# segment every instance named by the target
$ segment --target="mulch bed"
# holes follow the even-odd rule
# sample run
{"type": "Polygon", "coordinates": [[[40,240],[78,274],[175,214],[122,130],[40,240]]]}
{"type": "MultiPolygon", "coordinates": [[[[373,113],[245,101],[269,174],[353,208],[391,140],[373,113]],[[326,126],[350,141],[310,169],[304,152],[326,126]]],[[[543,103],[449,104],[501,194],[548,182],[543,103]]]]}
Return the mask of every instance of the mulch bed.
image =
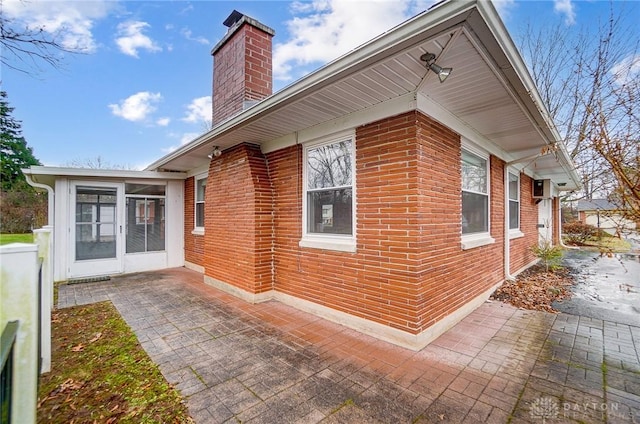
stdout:
{"type": "Polygon", "coordinates": [[[530,310],[536,310],[557,313],[558,311],[553,308],[552,303],[556,301],[562,301],[571,297],[571,287],[574,283],[574,278],[569,269],[563,268],[553,271],[546,271],[543,265],[535,265],[518,275],[515,281],[506,281],[491,295],[491,299],[505,302],[517,307],[530,310]]]}

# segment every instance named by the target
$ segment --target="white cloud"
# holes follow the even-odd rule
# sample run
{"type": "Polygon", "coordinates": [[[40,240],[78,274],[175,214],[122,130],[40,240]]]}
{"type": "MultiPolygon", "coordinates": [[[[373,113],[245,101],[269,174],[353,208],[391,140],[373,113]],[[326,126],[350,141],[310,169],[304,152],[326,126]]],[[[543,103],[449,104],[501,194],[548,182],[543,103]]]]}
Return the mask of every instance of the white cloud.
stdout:
{"type": "Polygon", "coordinates": [[[193,140],[197,137],[201,135],[200,133],[190,132],[182,134],[183,135],[179,136],[172,134],[172,136],[176,136],[180,138],[180,142],[178,145],[174,145],[166,148],[161,148],[162,152],[166,153],[170,153],[187,144],[193,140]]]}
{"type": "Polygon", "coordinates": [[[554,11],[565,15],[565,24],[572,25],[576,23],[576,15],[574,5],[571,0],[554,0],[554,11]]]}
{"type": "Polygon", "coordinates": [[[143,33],[146,29],[151,27],[148,23],[141,21],[127,21],[119,24],[117,28],[117,36],[115,40],[121,52],[130,56],[138,58],[138,50],[146,50],[150,52],[157,52],[163,50],[160,46],[148,36],[143,33]]]}
{"type": "Polygon", "coordinates": [[[200,44],[206,45],[211,44],[209,40],[202,36],[193,36],[193,34],[191,30],[187,28],[183,28],[180,32],[183,37],[188,40],[196,42],[200,44]]]}
{"type": "Polygon", "coordinates": [[[633,81],[637,81],[640,77],[640,54],[628,56],[618,63],[614,65],[610,71],[614,78],[614,81],[619,85],[624,85],[633,81]]]}
{"type": "Polygon", "coordinates": [[[116,2],[99,0],[93,1],[37,1],[3,0],[1,4],[3,19],[7,18],[13,20],[12,26],[27,26],[33,30],[41,29],[66,49],[88,53],[96,52],[98,44],[93,36],[92,29],[95,22],[108,16],[110,12],[118,7],[116,2]]]}
{"type": "Polygon", "coordinates": [[[112,104],[108,105],[114,115],[133,122],[140,122],[144,121],[157,109],[156,105],[162,100],[161,94],[144,91],[134,94],[123,100],[118,104],[112,104]]]}
{"type": "Polygon", "coordinates": [[[168,126],[171,121],[172,120],[168,117],[164,117],[157,120],[156,119],[156,124],[159,126],[168,126]]]}
{"type": "Polygon", "coordinates": [[[184,122],[193,123],[210,122],[212,118],[212,100],[211,96],[203,96],[205,97],[194,98],[187,108],[186,116],[182,119],[184,122]]]}
{"type": "Polygon", "coordinates": [[[409,18],[415,12],[416,7],[425,5],[424,0],[418,2],[409,0],[389,1],[369,1],[365,3],[357,1],[337,0],[315,0],[311,2],[294,2],[290,8],[295,17],[286,23],[290,36],[289,41],[274,45],[274,79],[287,80],[300,76],[299,71],[301,67],[330,61],[409,18]]]}

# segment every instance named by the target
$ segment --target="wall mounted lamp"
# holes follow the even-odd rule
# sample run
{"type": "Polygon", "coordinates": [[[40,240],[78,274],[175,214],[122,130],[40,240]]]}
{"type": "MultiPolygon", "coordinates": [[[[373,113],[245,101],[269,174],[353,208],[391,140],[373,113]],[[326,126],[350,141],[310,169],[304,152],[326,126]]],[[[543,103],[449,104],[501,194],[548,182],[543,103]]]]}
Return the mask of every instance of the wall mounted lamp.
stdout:
{"type": "Polygon", "coordinates": [[[420,56],[420,60],[426,62],[426,66],[431,70],[438,76],[440,83],[442,83],[445,81],[452,71],[452,68],[443,68],[435,63],[435,54],[428,52],[420,56]]]}
{"type": "Polygon", "coordinates": [[[222,153],[222,152],[218,146],[214,146],[212,151],[211,153],[207,155],[209,159],[213,159],[215,157],[219,157],[222,153]]]}

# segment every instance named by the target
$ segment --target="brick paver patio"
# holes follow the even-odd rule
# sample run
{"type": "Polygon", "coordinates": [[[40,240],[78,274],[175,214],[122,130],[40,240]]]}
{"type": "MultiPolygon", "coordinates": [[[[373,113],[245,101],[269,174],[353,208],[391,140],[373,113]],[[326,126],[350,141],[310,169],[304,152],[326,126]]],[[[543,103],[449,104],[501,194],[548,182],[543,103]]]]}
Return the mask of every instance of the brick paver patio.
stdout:
{"type": "Polygon", "coordinates": [[[111,300],[137,335],[140,343],[160,368],[166,379],[180,390],[196,423],[430,423],[434,422],[465,423],[640,422],[640,324],[633,326],[576,316],[520,310],[498,302],[486,303],[420,352],[403,349],[273,301],[252,305],[203,284],[201,274],[183,268],[121,276],[109,281],[59,286],[59,308],[107,300],[111,300]]]}

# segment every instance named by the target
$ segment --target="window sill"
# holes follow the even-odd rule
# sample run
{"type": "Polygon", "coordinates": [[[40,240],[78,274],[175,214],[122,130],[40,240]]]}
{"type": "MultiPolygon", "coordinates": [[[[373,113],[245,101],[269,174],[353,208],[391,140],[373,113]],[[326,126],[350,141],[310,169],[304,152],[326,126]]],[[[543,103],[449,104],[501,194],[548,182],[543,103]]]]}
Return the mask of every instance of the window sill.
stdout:
{"type": "Polygon", "coordinates": [[[194,228],[191,232],[192,235],[196,235],[203,236],[205,233],[205,229],[201,227],[196,227],[198,228],[194,228]]]}
{"type": "Polygon", "coordinates": [[[491,235],[485,234],[480,235],[472,235],[462,236],[462,250],[467,250],[487,245],[495,243],[495,239],[490,236],[491,235]]]}
{"type": "Polygon", "coordinates": [[[509,230],[509,238],[510,240],[513,239],[521,238],[525,236],[526,235],[519,230],[509,230]]]}
{"type": "Polygon", "coordinates": [[[355,253],[356,251],[356,245],[355,240],[351,239],[327,238],[313,238],[307,237],[299,240],[299,247],[312,248],[337,251],[355,253]]]}

